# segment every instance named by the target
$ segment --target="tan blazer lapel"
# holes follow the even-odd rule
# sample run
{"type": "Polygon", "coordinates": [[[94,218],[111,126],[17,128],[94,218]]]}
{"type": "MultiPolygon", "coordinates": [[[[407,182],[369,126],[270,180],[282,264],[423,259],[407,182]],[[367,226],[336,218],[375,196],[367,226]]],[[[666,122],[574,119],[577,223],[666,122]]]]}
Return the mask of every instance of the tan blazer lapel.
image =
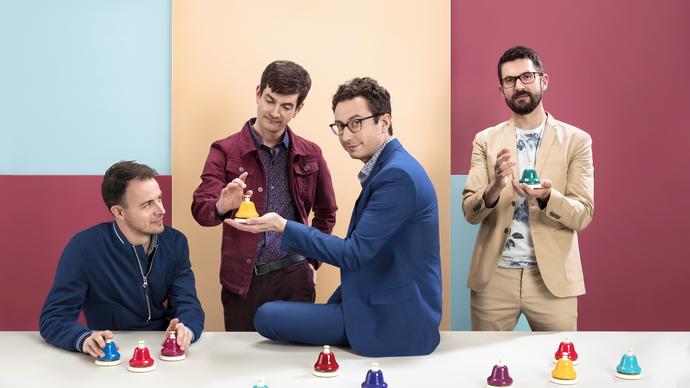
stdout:
{"type": "Polygon", "coordinates": [[[517,180],[521,179],[519,174],[520,170],[518,155],[517,153],[516,128],[514,121],[510,120],[505,122],[502,132],[503,132],[504,147],[511,149],[511,158],[517,163],[513,167],[513,179],[517,180]]]}
{"type": "Polygon", "coordinates": [[[536,162],[535,168],[540,178],[542,177],[543,168],[547,163],[548,157],[554,144],[556,137],[556,126],[555,119],[549,114],[546,121],[539,147],[537,151],[536,162]]]}

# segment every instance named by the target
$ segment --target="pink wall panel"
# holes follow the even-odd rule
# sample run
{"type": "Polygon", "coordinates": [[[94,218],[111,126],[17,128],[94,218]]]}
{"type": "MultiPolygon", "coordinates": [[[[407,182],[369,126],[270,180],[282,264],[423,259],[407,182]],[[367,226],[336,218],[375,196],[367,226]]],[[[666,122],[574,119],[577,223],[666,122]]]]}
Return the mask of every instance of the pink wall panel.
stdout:
{"type": "Polygon", "coordinates": [[[499,91],[495,64],[504,50],[518,44],[532,47],[542,55],[546,71],[552,78],[545,96],[545,108],[557,118],[582,128],[592,134],[595,171],[595,220],[581,236],[581,250],[588,293],[580,299],[580,328],[584,330],[690,330],[690,311],[687,307],[687,279],[690,274],[690,256],[688,252],[688,219],[690,215],[690,172],[687,158],[690,135],[687,125],[687,112],[690,105],[690,80],[687,69],[690,58],[690,3],[680,0],[643,1],[611,0],[607,1],[589,0],[574,1],[528,0],[517,2],[452,0],[452,174],[468,174],[472,137],[476,132],[510,117],[499,91]]]}
{"type": "MultiPolygon", "coordinates": [[[[0,330],[37,330],[40,311],[51,285],[59,257],[67,241],[76,233],[95,224],[111,219],[100,195],[101,176],[0,176],[0,267],[0,282],[3,291],[0,295],[0,330]]],[[[172,176],[162,176],[157,178],[163,192],[166,209],[165,224],[171,225],[171,195],[172,176]]]]}

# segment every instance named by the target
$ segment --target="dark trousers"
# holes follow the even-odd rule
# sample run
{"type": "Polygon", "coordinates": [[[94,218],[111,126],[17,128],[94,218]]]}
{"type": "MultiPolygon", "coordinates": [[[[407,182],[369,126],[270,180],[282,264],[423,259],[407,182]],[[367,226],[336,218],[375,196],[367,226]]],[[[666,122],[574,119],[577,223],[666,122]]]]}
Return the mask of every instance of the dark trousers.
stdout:
{"type": "Polygon", "coordinates": [[[311,268],[307,260],[303,260],[288,267],[261,275],[254,274],[246,299],[239,295],[230,292],[222,287],[221,296],[224,312],[225,331],[255,331],[254,318],[257,310],[262,304],[272,301],[296,301],[314,303],[315,299],[315,290],[311,268]]]}

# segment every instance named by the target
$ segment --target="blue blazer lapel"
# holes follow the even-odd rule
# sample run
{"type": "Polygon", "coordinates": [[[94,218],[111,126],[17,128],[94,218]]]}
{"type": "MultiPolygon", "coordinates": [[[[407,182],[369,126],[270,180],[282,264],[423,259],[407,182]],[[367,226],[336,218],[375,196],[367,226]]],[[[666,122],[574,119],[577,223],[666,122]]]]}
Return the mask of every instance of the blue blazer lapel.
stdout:
{"type": "Polygon", "coordinates": [[[380,172],[384,165],[387,164],[388,160],[394,151],[402,147],[400,143],[397,139],[392,139],[384,148],[376,162],[375,165],[367,179],[364,183],[362,190],[355,203],[348,228],[347,237],[350,236],[362,213],[368,202],[368,199],[371,193],[370,184],[377,173],[380,172]]]}

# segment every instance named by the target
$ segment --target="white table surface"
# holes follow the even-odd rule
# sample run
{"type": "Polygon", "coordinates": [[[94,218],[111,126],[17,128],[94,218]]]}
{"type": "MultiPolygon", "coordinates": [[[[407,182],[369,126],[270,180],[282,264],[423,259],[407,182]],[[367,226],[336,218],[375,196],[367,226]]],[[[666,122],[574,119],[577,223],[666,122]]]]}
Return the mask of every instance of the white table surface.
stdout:
{"type": "Polygon", "coordinates": [[[690,387],[690,332],[587,332],[565,333],[483,332],[442,332],[441,344],[432,355],[419,357],[366,358],[356,355],[348,348],[331,347],[342,370],[339,377],[325,379],[312,376],[311,371],[321,349],[316,346],[305,346],[270,342],[255,333],[206,332],[187,352],[187,359],[180,362],[166,363],[158,359],[162,332],[117,332],[115,340],[122,355],[122,364],[114,367],[97,367],[89,356],[59,349],[46,344],[37,332],[0,332],[0,387],[147,387],[197,387],[252,388],[259,376],[270,388],[307,387],[360,387],[372,361],[377,361],[390,388],[413,387],[417,388],[446,387],[479,388],[484,386],[493,366],[499,358],[505,362],[514,381],[513,386],[518,388],[561,387],[548,381],[553,365],[551,360],[560,342],[567,336],[572,339],[580,358],[576,369],[579,381],[575,387],[656,387],[690,387]],[[638,381],[625,381],[614,378],[615,367],[628,348],[634,349],[646,377],[638,381]],[[157,365],[156,370],[149,373],[128,373],[126,366],[139,339],[145,340],[157,365]]]}

